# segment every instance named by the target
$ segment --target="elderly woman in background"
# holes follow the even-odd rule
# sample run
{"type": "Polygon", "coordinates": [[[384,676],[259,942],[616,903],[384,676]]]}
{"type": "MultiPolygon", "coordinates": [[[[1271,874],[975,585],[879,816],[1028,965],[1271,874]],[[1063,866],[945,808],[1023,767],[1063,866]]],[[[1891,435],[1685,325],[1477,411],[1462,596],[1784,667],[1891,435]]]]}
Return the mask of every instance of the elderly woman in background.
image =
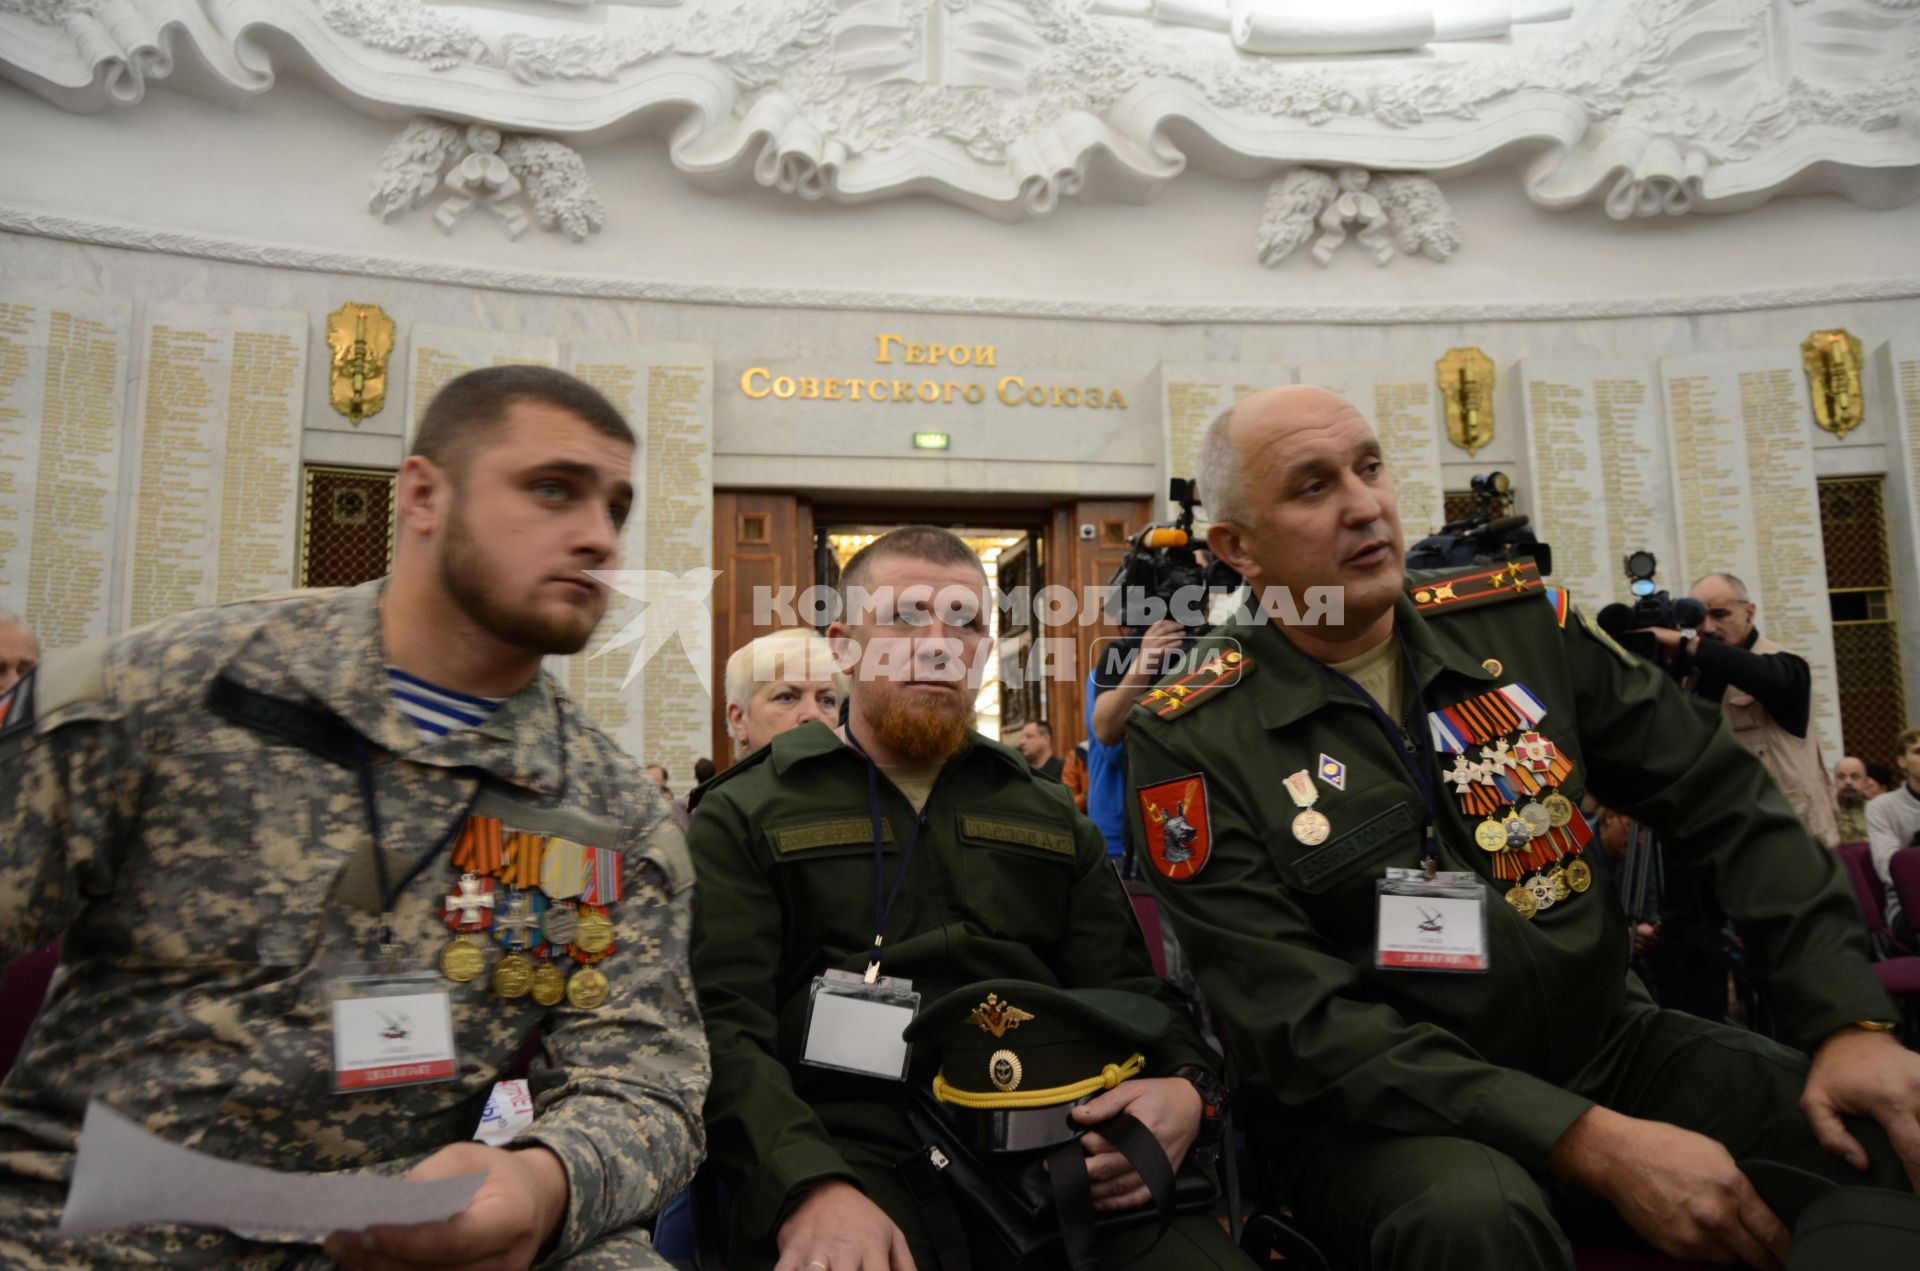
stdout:
{"type": "Polygon", "coordinates": [[[758,637],[733,652],[726,666],[725,684],[727,732],[734,743],[736,760],[747,756],[786,730],[816,719],[833,727],[846,692],[846,678],[837,666],[827,640],[810,628],[796,627],[758,637]]]}

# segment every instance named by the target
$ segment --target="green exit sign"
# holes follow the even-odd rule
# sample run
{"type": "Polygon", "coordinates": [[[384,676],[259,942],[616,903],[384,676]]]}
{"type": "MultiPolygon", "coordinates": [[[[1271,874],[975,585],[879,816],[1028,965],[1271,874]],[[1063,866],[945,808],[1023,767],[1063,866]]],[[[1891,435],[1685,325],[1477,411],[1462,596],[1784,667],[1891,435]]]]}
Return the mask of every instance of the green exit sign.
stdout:
{"type": "Polygon", "coordinates": [[[943,432],[916,432],[911,435],[913,448],[927,450],[947,450],[950,446],[950,435],[943,432]]]}

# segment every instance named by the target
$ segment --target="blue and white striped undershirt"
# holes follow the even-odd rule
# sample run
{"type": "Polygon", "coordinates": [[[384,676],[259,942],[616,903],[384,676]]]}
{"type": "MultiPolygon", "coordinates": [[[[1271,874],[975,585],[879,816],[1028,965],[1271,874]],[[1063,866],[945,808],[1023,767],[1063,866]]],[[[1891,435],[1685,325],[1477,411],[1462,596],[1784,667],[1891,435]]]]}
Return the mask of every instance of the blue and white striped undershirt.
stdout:
{"type": "Polygon", "coordinates": [[[390,691],[398,708],[415,725],[424,741],[431,742],[452,732],[480,725],[509,699],[476,696],[440,687],[392,666],[387,666],[390,691]]]}

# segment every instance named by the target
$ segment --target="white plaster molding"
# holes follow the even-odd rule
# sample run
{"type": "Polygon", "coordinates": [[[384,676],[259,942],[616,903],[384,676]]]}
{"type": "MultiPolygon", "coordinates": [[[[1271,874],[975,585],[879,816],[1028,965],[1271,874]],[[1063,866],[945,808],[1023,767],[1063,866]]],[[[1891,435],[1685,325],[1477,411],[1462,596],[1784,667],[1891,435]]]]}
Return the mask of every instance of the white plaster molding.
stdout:
{"type": "Polygon", "coordinates": [[[384,221],[427,203],[440,188],[449,192],[434,213],[435,222],[449,235],[475,210],[483,207],[500,223],[510,239],[517,239],[528,221],[516,202],[525,193],[542,228],[563,232],[579,243],[604,225],[605,212],[581,157],[569,147],[550,138],[519,135],[504,137],[486,124],[461,125],[419,116],[408,123],[386,149],[370,188],[369,210],[384,221]]]}
{"type": "MultiPolygon", "coordinates": [[[[1181,9],[1251,13],[1249,0],[685,0],[673,9],[610,8],[590,31],[538,4],[494,0],[485,16],[421,0],[0,0],[0,70],[69,110],[129,106],[186,60],[236,98],[270,90],[277,66],[270,50],[297,45],[286,72],[315,75],[367,110],[485,122],[506,131],[608,144],[671,117],[671,159],[692,178],[752,181],[799,197],[849,202],[928,191],[999,217],[1043,216],[1068,197],[1147,200],[1188,163],[1174,135],[1204,134],[1210,163],[1265,178],[1302,163],[1441,175],[1492,162],[1514,164],[1528,198],[1555,210],[1598,200],[1614,218],[1747,209],[1782,191],[1831,190],[1876,208],[1920,197],[1920,2],[1886,0],[1576,0],[1573,17],[1552,22],[1553,0],[1506,6],[1461,0],[1406,5],[1431,15],[1434,33],[1475,34],[1505,8],[1510,36],[1357,57],[1247,56],[1218,32],[1155,21],[1181,9]]],[[[1405,32],[1380,30],[1379,39],[1398,47],[1405,32]]]]}
{"type": "Polygon", "coordinates": [[[93,244],[277,268],[526,293],[606,299],[793,309],[841,310],[1154,323],[1282,324],[1297,323],[1372,325],[1400,323],[1462,324],[1735,313],[1818,305],[1920,297],[1920,275],[1730,292],[1542,302],[1529,300],[1373,304],[1152,304],[814,288],[785,288],[666,282],[591,274],[557,273],[405,259],[172,231],[0,206],[0,231],[93,244]]]}
{"type": "Polygon", "coordinates": [[[1331,174],[1301,167],[1284,175],[1270,186],[1256,238],[1256,255],[1263,265],[1277,265],[1318,231],[1310,256],[1324,268],[1347,237],[1348,226],[1355,227],[1355,237],[1380,267],[1390,263],[1397,250],[1408,255],[1422,254],[1435,261],[1445,261],[1458,249],[1461,239],[1458,222],[1435,181],[1414,174],[1376,174],[1350,167],[1331,174]]]}

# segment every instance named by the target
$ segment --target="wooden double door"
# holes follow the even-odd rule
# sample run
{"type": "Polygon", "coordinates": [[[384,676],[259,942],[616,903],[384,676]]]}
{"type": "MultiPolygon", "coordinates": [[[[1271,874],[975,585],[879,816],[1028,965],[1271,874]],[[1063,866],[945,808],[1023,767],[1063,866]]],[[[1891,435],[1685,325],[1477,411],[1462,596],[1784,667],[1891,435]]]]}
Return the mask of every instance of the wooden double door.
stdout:
{"type": "MultiPolygon", "coordinates": [[[[1132,536],[1149,523],[1154,505],[1150,499],[1063,500],[1025,508],[980,508],[963,505],[844,505],[773,491],[715,490],[713,515],[714,567],[721,572],[713,593],[714,719],[712,756],[723,768],[733,757],[724,722],[725,663],[731,653],[749,640],[788,624],[778,606],[765,603],[766,597],[799,596],[812,586],[837,582],[837,566],[825,535],[835,527],[931,524],[972,531],[999,530],[1027,535],[1022,559],[1002,560],[1035,595],[1042,586],[1063,585],[1084,598],[1109,581],[1123,560],[1132,536]]],[[[1095,641],[1119,634],[1107,624],[1076,623],[1043,633],[1054,638],[1071,636],[1075,643],[1075,677],[1044,680],[1027,700],[1050,725],[1058,754],[1083,739],[1083,681],[1095,641]]]]}

